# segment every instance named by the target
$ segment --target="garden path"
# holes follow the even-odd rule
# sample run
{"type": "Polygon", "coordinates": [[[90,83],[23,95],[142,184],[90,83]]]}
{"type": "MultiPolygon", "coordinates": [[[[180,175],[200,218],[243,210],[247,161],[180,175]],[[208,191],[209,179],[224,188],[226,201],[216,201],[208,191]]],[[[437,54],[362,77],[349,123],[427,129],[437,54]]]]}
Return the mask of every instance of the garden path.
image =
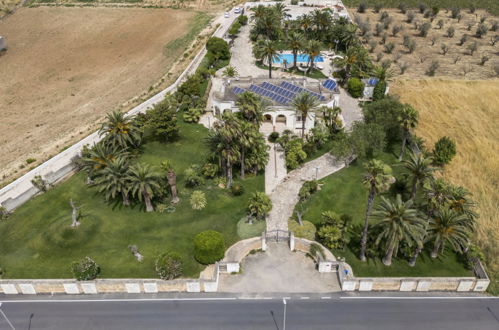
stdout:
{"type": "Polygon", "coordinates": [[[284,179],[277,185],[270,195],[273,207],[268,216],[266,221],[267,227],[267,231],[276,230],[288,231],[288,219],[292,216],[295,205],[299,202],[298,192],[305,181],[323,178],[339,170],[344,167],[343,162],[338,162],[331,154],[328,153],[316,159],[306,163],[301,167],[288,173],[284,179]]]}
{"type": "Polygon", "coordinates": [[[267,142],[267,144],[269,147],[269,160],[266,166],[265,171],[265,194],[271,194],[283,179],[286,177],[287,173],[284,150],[280,146],[280,145],[267,142]]]}

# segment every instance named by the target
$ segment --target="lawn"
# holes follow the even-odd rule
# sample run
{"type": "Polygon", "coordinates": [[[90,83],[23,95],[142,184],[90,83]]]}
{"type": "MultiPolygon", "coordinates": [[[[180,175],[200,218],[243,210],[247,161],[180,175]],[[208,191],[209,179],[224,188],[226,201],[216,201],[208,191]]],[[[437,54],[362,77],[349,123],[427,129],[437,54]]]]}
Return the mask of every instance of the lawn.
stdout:
{"type": "MultiPolygon", "coordinates": [[[[304,214],[303,219],[318,225],[321,221],[321,213],[330,210],[340,214],[348,214],[352,216],[354,225],[363,225],[368,192],[362,183],[362,176],[364,172],[363,161],[358,159],[348,167],[321,180],[322,185],[320,190],[304,203],[304,214]]],[[[415,267],[409,267],[406,260],[394,258],[392,266],[388,267],[384,266],[379,259],[371,259],[366,263],[361,262],[357,257],[357,246],[345,248],[345,250],[333,250],[335,256],[344,257],[347,263],[351,265],[356,276],[390,276],[394,277],[403,276],[472,276],[472,272],[466,269],[456,254],[447,251],[444,256],[433,260],[425,253],[418,261],[415,267]]],[[[393,166],[394,176],[398,177],[402,170],[399,166],[395,166],[397,162],[395,155],[397,148],[376,157],[393,166]]],[[[391,193],[387,192],[385,196],[389,197],[391,193]]],[[[378,196],[376,201],[381,200],[378,196]]]]}
{"type": "Polygon", "coordinates": [[[207,150],[203,142],[207,131],[202,125],[181,123],[181,138],[176,142],[169,144],[154,142],[147,143],[140,160],[157,166],[165,159],[171,160],[178,175],[178,187],[181,200],[174,213],[145,213],[141,207],[123,208],[120,203],[109,206],[95,188],[86,187],[84,174],[80,173],[23,205],[7,220],[0,223],[0,266],[5,272],[4,278],[71,278],[70,263],[86,256],[92,257],[102,268],[101,278],[155,278],[154,261],[159,253],[172,250],[181,254],[184,262],[184,277],[196,277],[204,266],[194,261],[192,238],[199,232],[210,229],[217,230],[224,235],[227,247],[238,240],[237,222],[244,215],[246,202],[250,193],[257,190],[263,190],[263,176],[250,177],[240,183],[246,188],[242,196],[234,197],[228,192],[217,187],[213,180],[207,180],[205,185],[197,189],[205,191],[208,203],[207,207],[200,211],[192,210],[188,200],[192,190],[184,188],[183,171],[192,164],[203,164],[207,150]],[[77,230],[70,228],[71,218],[70,197],[80,206],[82,212],[81,225],[77,230]],[[136,244],[145,258],[142,264],[135,260],[128,248],[129,244],[136,244]]]}

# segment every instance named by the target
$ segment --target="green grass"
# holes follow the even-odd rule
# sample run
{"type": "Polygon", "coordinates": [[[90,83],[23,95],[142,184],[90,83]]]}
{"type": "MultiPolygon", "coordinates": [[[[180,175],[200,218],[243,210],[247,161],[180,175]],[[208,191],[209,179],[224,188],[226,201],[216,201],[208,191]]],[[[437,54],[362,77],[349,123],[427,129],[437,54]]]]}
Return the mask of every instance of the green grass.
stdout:
{"type": "Polygon", "coordinates": [[[361,3],[365,3],[371,8],[376,4],[382,4],[384,8],[396,8],[402,2],[413,8],[417,8],[420,3],[425,3],[428,7],[433,6],[438,6],[442,9],[447,8],[451,8],[455,7],[458,8],[469,9],[470,5],[473,4],[478,8],[486,9],[490,14],[499,15],[499,1],[495,0],[425,0],[356,0],[344,0],[343,3],[348,7],[357,7],[361,3]]]}
{"type": "Polygon", "coordinates": [[[145,213],[139,205],[129,208],[122,207],[120,203],[108,204],[95,189],[85,186],[85,175],[81,173],[21,206],[7,221],[0,222],[0,266],[5,272],[4,278],[71,278],[70,263],[86,256],[92,257],[102,268],[101,278],[155,278],[154,262],[157,254],[171,250],[176,251],[182,255],[184,262],[184,277],[197,276],[204,267],[194,260],[192,238],[199,232],[210,229],[221,232],[224,236],[227,247],[239,240],[237,233],[237,222],[244,214],[248,197],[251,193],[264,187],[262,175],[250,177],[244,180],[245,194],[235,197],[225,190],[219,189],[211,179],[199,189],[205,191],[208,204],[205,209],[198,211],[192,210],[188,201],[192,190],[184,187],[183,171],[194,163],[203,164],[207,150],[203,142],[207,130],[199,124],[181,124],[181,138],[176,142],[167,145],[156,142],[147,143],[140,160],[158,166],[165,159],[171,160],[178,176],[178,187],[181,200],[174,213],[145,213]],[[70,228],[71,218],[70,197],[81,206],[81,226],[76,229],[70,228]],[[137,262],[128,249],[128,244],[135,244],[145,257],[142,263],[137,262]]]}
{"type": "MultiPolygon", "coordinates": [[[[302,204],[305,210],[303,219],[319,225],[321,221],[321,213],[330,210],[340,214],[348,214],[352,216],[354,225],[363,224],[368,192],[362,183],[362,177],[364,170],[362,160],[357,160],[349,166],[321,180],[321,190],[312,195],[310,199],[302,204]]],[[[415,267],[409,267],[406,259],[394,258],[392,265],[388,267],[384,266],[379,259],[371,259],[365,263],[361,262],[356,256],[357,246],[351,246],[343,250],[332,251],[336,256],[345,257],[347,263],[351,265],[356,276],[369,276],[373,277],[382,276],[473,276],[472,272],[466,269],[464,264],[456,254],[448,251],[437,259],[432,259],[425,253],[419,258],[415,267]]],[[[395,153],[391,151],[375,157],[391,165],[395,176],[399,177],[402,170],[399,166],[394,166],[397,162],[395,153]]],[[[382,195],[389,197],[391,193],[387,192],[382,195]]],[[[377,195],[375,205],[381,199],[377,195]]]]}
{"type": "Polygon", "coordinates": [[[253,238],[251,237],[261,236],[262,232],[265,231],[266,227],[266,222],[264,221],[254,221],[253,224],[249,224],[246,220],[246,216],[237,223],[237,232],[238,236],[242,239],[253,238]]]}

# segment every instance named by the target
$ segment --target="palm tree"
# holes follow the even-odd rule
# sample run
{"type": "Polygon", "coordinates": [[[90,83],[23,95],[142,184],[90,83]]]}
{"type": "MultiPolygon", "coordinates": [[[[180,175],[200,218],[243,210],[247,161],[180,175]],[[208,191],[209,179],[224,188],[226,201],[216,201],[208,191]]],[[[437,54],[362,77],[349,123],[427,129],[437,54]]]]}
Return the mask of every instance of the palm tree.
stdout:
{"type": "Polygon", "coordinates": [[[418,121],[418,113],[410,104],[405,104],[399,116],[398,120],[402,128],[403,134],[401,149],[399,157],[399,161],[402,161],[407,141],[411,134],[411,130],[417,127],[418,121]]]}
{"type": "Polygon", "coordinates": [[[139,200],[144,202],[146,206],[146,211],[149,212],[155,211],[152,204],[152,199],[156,193],[160,190],[160,175],[154,171],[152,169],[148,164],[143,163],[139,163],[130,167],[129,172],[128,179],[130,183],[130,190],[133,195],[137,196],[139,200]]]}
{"type": "Polygon", "coordinates": [[[298,32],[293,32],[289,35],[288,42],[289,48],[290,48],[293,55],[293,68],[297,68],[297,58],[298,54],[304,47],[304,38],[302,34],[298,32]]]}
{"type": "Polygon", "coordinates": [[[377,225],[382,229],[376,240],[376,245],[383,241],[386,247],[385,255],[382,260],[383,264],[387,266],[391,265],[393,255],[397,253],[400,242],[404,242],[409,246],[415,244],[420,245],[425,231],[425,220],[420,215],[417,209],[413,208],[413,199],[403,203],[401,196],[398,194],[394,202],[388,200],[383,197],[380,204],[373,214],[373,218],[380,221],[377,225]]]}
{"type": "Polygon", "coordinates": [[[349,47],[346,51],[342,58],[338,58],[334,60],[334,64],[344,69],[345,71],[346,80],[349,79],[353,70],[361,71],[368,66],[369,59],[365,52],[363,48],[357,47],[349,47]]]}
{"type": "Polygon", "coordinates": [[[226,67],[223,72],[223,76],[226,77],[233,78],[238,76],[238,72],[237,72],[236,68],[230,65],[226,67]]]}
{"type": "Polygon", "coordinates": [[[342,30],[340,36],[340,41],[344,44],[346,49],[350,48],[352,45],[356,44],[358,40],[357,37],[357,26],[354,24],[347,24],[342,30]]]}
{"type": "Polygon", "coordinates": [[[300,16],[298,20],[299,20],[299,24],[301,28],[304,32],[307,35],[310,30],[310,28],[313,24],[312,20],[310,15],[306,14],[304,14],[300,16]]]}
{"type": "Polygon", "coordinates": [[[309,66],[307,72],[308,73],[313,69],[314,65],[315,58],[320,54],[321,47],[321,43],[319,41],[315,40],[309,40],[307,44],[305,45],[304,49],[304,53],[308,55],[309,66]]]}
{"type": "Polygon", "coordinates": [[[82,157],[80,163],[82,164],[82,168],[87,172],[87,183],[90,184],[94,176],[100,171],[106,168],[110,163],[118,158],[126,158],[129,154],[125,152],[119,147],[114,145],[106,144],[101,141],[93,146],[92,148],[85,149],[82,153],[82,157]]]}
{"type": "Polygon", "coordinates": [[[435,170],[435,168],[431,166],[433,160],[429,157],[426,157],[422,154],[418,154],[412,152],[409,159],[403,161],[404,167],[408,170],[410,175],[412,179],[412,184],[411,199],[415,199],[418,185],[424,184],[429,179],[433,178],[433,173],[435,170]]]}
{"type": "Polygon", "coordinates": [[[171,203],[175,204],[179,202],[180,200],[178,196],[178,194],[176,184],[176,174],[173,165],[170,161],[166,160],[161,163],[161,169],[165,171],[168,183],[169,184],[172,197],[172,199],[171,203]]]}
{"type": "Polygon", "coordinates": [[[271,8],[273,9],[277,19],[281,22],[290,16],[288,13],[289,11],[285,4],[281,3],[277,3],[271,8]]]}
{"type": "Polygon", "coordinates": [[[469,218],[467,218],[465,214],[461,214],[451,209],[442,208],[437,211],[430,221],[429,230],[431,238],[434,242],[433,248],[431,254],[431,258],[436,258],[440,252],[444,250],[446,244],[450,244],[454,251],[462,253],[469,243],[469,238],[473,228],[470,222],[469,218]]]}
{"type": "Polygon", "coordinates": [[[317,98],[311,94],[307,92],[301,92],[293,98],[292,104],[296,111],[301,114],[302,120],[302,139],[304,139],[305,126],[309,111],[313,110],[320,104],[317,98]]]}
{"type": "Polygon", "coordinates": [[[321,106],[319,110],[322,112],[322,116],[325,124],[330,130],[331,131],[338,130],[340,129],[342,124],[340,118],[339,120],[339,115],[340,115],[342,111],[340,107],[335,107],[321,106]]]}
{"type": "Polygon", "coordinates": [[[384,81],[386,82],[391,81],[394,75],[393,70],[392,71],[389,67],[381,66],[376,66],[373,70],[372,74],[374,74],[372,75],[380,80],[378,81],[384,81]]]}
{"type": "Polygon", "coordinates": [[[99,130],[99,135],[105,135],[105,142],[109,141],[113,145],[121,147],[121,148],[136,147],[140,144],[141,138],[140,130],[138,130],[132,120],[124,114],[118,111],[114,111],[106,115],[106,122],[104,122],[99,130]]]}
{"type": "Polygon", "coordinates": [[[239,110],[238,114],[245,120],[250,122],[259,128],[263,120],[263,114],[266,110],[269,104],[267,100],[254,93],[246,91],[246,92],[239,94],[236,104],[239,110]]]}
{"type": "Polygon", "coordinates": [[[269,78],[272,78],[272,65],[274,61],[279,59],[279,53],[276,46],[275,42],[268,39],[264,40],[259,40],[256,45],[254,50],[255,54],[255,57],[263,60],[267,60],[268,64],[269,74],[269,78]]]}
{"type": "Polygon", "coordinates": [[[477,219],[477,214],[473,210],[476,204],[470,197],[471,193],[466,189],[462,187],[458,186],[450,186],[450,195],[451,197],[449,201],[449,208],[455,211],[460,214],[464,214],[473,222],[477,219]]]}
{"type": "Polygon", "coordinates": [[[99,172],[95,182],[100,192],[105,192],[106,200],[113,199],[120,193],[125,207],[131,204],[128,196],[130,183],[128,179],[128,173],[129,167],[126,159],[122,157],[111,160],[101,172],[99,172]]]}
{"type": "Polygon", "coordinates": [[[361,261],[365,262],[366,258],[365,251],[366,253],[367,240],[369,223],[369,219],[371,212],[375,196],[384,191],[388,190],[390,186],[395,180],[392,174],[392,169],[380,160],[372,159],[365,166],[366,172],[363,177],[363,184],[368,187],[369,191],[364,225],[362,234],[360,252],[359,257],[361,261]]]}

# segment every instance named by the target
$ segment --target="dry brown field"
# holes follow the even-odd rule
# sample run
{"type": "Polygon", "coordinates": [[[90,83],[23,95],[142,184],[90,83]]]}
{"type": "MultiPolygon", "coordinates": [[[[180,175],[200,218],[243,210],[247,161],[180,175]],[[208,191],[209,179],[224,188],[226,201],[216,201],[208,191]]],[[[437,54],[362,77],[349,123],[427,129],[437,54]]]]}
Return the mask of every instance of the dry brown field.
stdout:
{"type": "Polygon", "coordinates": [[[85,8],[41,7],[37,8],[21,8],[14,14],[0,20],[0,32],[6,37],[9,49],[0,58],[0,107],[2,114],[0,125],[0,176],[4,183],[28,169],[23,167],[33,166],[59,151],[64,147],[80,139],[96,127],[96,123],[107,113],[141,92],[146,91],[166,73],[175,61],[186,49],[188,45],[166,50],[166,44],[188,34],[197,12],[168,9],[120,8],[85,8]],[[29,157],[38,161],[30,165],[25,164],[29,157]]]}
{"type": "Polygon", "coordinates": [[[420,112],[420,121],[416,133],[425,139],[427,147],[431,148],[437,139],[445,135],[450,137],[456,141],[457,149],[457,155],[448,166],[444,168],[443,176],[453,183],[467,188],[473,193],[474,199],[478,204],[479,224],[477,241],[486,252],[489,265],[499,272],[499,112],[499,80],[476,81],[430,79],[426,80],[400,80],[394,83],[390,93],[399,95],[402,101],[413,105],[420,112]]]}
{"type": "MultiPolygon", "coordinates": [[[[490,79],[498,76],[499,72],[495,72],[494,68],[499,65],[499,42],[492,46],[491,38],[499,35],[499,31],[489,31],[482,39],[474,36],[481,17],[486,17],[485,22],[490,29],[493,22],[499,21],[499,17],[495,17],[482,10],[478,10],[474,15],[465,10],[461,10],[462,20],[451,19],[451,13],[442,9],[433,21],[427,37],[420,37],[413,23],[407,23],[407,16],[396,9],[384,9],[393,20],[388,29],[383,31],[379,36],[375,36],[375,27],[379,20],[381,13],[376,13],[370,8],[364,13],[360,14],[353,8],[348,10],[355,17],[359,17],[363,23],[369,20],[371,37],[366,38],[366,48],[370,48],[368,44],[369,40],[374,40],[378,43],[371,55],[375,59],[382,53],[381,62],[388,59],[393,62],[392,68],[397,75],[401,73],[400,66],[407,64],[408,68],[402,78],[422,78],[426,76],[426,72],[432,61],[438,61],[439,67],[436,72],[435,76],[454,79],[458,78],[473,79],[490,79]],[[411,55],[403,44],[403,38],[406,35],[416,42],[416,49],[411,55]],[[391,43],[396,44],[394,49],[390,55],[385,50],[385,46],[381,42],[382,36],[385,31],[387,35],[386,44],[391,43]],[[476,41],[478,45],[477,51],[471,56],[468,49],[469,45],[476,41]],[[401,26],[402,30],[394,37],[392,33],[392,26],[401,26]],[[455,29],[453,38],[447,37],[447,31],[451,26],[455,29]],[[463,34],[469,35],[467,40],[462,46],[458,45],[463,34]],[[440,45],[443,44],[450,48],[445,56],[440,45]],[[485,54],[489,59],[484,65],[480,65],[481,59],[485,54]],[[437,24],[439,20],[443,20],[444,24],[441,30],[437,24]],[[468,32],[468,24],[472,24],[471,30],[468,32]],[[436,40],[432,46],[432,37],[436,40]]],[[[431,21],[416,10],[412,10],[415,14],[415,20],[420,24],[431,21]]]]}

